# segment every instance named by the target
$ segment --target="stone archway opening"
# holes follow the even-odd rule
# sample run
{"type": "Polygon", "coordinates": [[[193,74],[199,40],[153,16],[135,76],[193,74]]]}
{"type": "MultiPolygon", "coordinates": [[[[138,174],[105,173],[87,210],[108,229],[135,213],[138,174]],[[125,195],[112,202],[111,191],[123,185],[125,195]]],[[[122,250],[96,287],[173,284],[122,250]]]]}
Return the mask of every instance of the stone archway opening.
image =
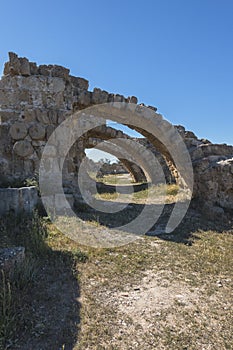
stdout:
{"type": "MultiPolygon", "coordinates": [[[[142,211],[144,206],[148,204],[144,203],[147,196],[148,185],[155,176],[155,169],[148,160],[144,153],[136,153],[136,162],[131,162],[127,159],[134,150],[134,146],[122,144],[122,140],[138,143],[142,148],[144,147],[146,153],[150,148],[150,153],[160,160],[160,165],[165,176],[165,187],[156,188],[154,192],[154,201],[151,202],[150,205],[157,205],[159,200],[163,201],[167,194],[169,197],[163,217],[164,223],[164,229],[173,208],[176,202],[182,201],[181,197],[177,198],[178,186],[177,178],[174,174],[174,166],[172,169],[173,162],[172,158],[166,158],[168,151],[161,147],[160,148],[165,155],[160,153],[155,146],[155,140],[157,145],[161,145],[156,140],[152,139],[150,133],[144,133],[149,138],[143,137],[138,139],[131,137],[120,130],[104,124],[95,128],[89,129],[87,133],[82,135],[81,139],[76,142],[76,145],[79,149],[78,154],[82,154],[85,159],[86,149],[96,148],[105,152],[108,152],[120,160],[128,170],[135,183],[144,183],[145,186],[141,188],[131,185],[132,191],[137,194],[130,203],[128,207],[118,217],[124,221],[126,217],[132,218],[132,213],[135,215],[142,211]],[[172,189],[165,189],[166,185],[173,185],[172,189]],[[148,139],[153,140],[153,145],[148,139]],[[170,163],[166,161],[169,159],[170,163]]],[[[111,226],[116,218],[114,215],[101,213],[96,210],[89,213],[87,207],[83,211],[82,202],[79,196],[79,201],[77,204],[77,210],[83,219],[90,220],[97,217],[101,224],[111,226]],[[85,212],[84,217],[82,212],[85,212]]],[[[114,184],[110,184],[103,189],[98,186],[98,180],[95,185],[101,193],[107,195],[94,198],[108,202],[117,201],[121,205],[125,198],[115,196],[117,191],[114,184]]],[[[153,185],[160,185],[160,183],[153,183],[153,185]]],[[[131,125],[128,126],[132,129],[131,125]]]]}

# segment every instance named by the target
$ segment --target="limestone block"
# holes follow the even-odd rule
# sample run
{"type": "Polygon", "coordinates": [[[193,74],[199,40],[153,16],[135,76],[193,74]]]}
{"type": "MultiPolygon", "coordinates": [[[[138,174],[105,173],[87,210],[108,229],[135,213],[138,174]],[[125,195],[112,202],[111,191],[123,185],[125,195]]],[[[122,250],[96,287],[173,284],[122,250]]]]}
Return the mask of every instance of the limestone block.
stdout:
{"type": "Polygon", "coordinates": [[[68,116],[65,112],[61,111],[58,111],[58,124],[61,124],[66,118],[66,116],[68,116]]]}
{"type": "Polygon", "coordinates": [[[51,75],[51,71],[53,66],[51,65],[40,65],[38,68],[38,73],[41,75],[45,76],[49,76],[51,75]]]}
{"type": "Polygon", "coordinates": [[[109,92],[108,101],[109,102],[113,102],[114,100],[114,94],[110,93],[109,92]]]}
{"type": "Polygon", "coordinates": [[[35,112],[37,121],[43,124],[49,124],[50,122],[49,117],[48,119],[48,114],[46,110],[42,110],[38,108],[34,110],[36,111],[35,112]]]}
{"type": "Polygon", "coordinates": [[[29,134],[33,140],[43,140],[45,137],[45,128],[42,124],[36,123],[32,125],[29,129],[29,134]]]}
{"type": "Polygon", "coordinates": [[[108,101],[108,94],[109,96],[108,92],[102,90],[98,88],[94,88],[92,95],[92,103],[96,104],[107,103],[108,101]]]}
{"type": "Polygon", "coordinates": [[[70,80],[72,85],[73,85],[79,89],[82,90],[88,90],[89,84],[88,80],[78,77],[70,76],[70,80]]]}
{"type": "Polygon", "coordinates": [[[11,110],[2,110],[4,109],[0,110],[0,121],[1,125],[4,123],[10,123],[15,122],[17,121],[19,117],[19,113],[15,111],[11,110]]]}
{"type": "Polygon", "coordinates": [[[9,52],[9,73],[12,75],[18,75],[20,72],[20,62],[18,57],[15,53],[11,52],[9,52]]]}
{"type": "Polygon", "coordinates": [[[50,124],[55,124],[55,125],[57,124],[58,114],[57,116],[57,111],[55,110],[48,110],[48,118],[50,122],[50,124]]]}
{"type": "Polygon", "coordinates": [[[124,96],[123,95],[115,94],[113,98],[113,101],[116,102],[120,102],[124,101],[124,96]]]}
{"type": "Polygon", "coordinates": [[[91,102],[91,93],[86,91],[82,92],[77,98],[77,103],[76,101],[75,105],[77,104],[78,107],[83,107],[81,108],[85,107],[83,108],[90,106],[91,102]]]}
{"type": "Polygon", "coordinates": [[[29,63],[30,67],[30,74],[33,75],[37,75],[38,73],[38,68],[36,64],[37,63],[31,62],[29,63]]]}
{"type": "Polygon", "coordinates": [[[133,96],[131,96],[130,99],[130,103],[132,103],[137,104],[138,102],[138,101],[137,97],[133,96]]]}
{"type": "Polygon", "coordinates": [[[25,89],[23,89],[18,91],[18,97],[16,101],[17,101],[19,105],[23,105],[21,104],[24,103],[32,104],[32,97],[30,91],[25,89]]]}
{"type": "Polygon", "coordinates": [[[16,122],[18,123],[13,124],[10,129],[10,133],[11,137],[15,140],[20,140],[25,138],[27,134],[28,130],[27,131],[27,127],[24,123],[20,122],[16,122]]]}
{"type": "Polygon", "coordinates": [[[51,76],[53,77],[57,77],[62,78],[66,80],[68,79],[70,70],[64,67],[57,65],[53,65],[55,66],[52,66],[51,72],[51,76]]]}
{"type": "Polygon", "coordinates": [[[2,76],[1,80],[0,81],[0,88],[3,89],[16,89],[20,86],[20,82],[22,77],[18,76],[13,76],[7,75],[9,76],[2,76]]]}
{"type": "Polygon", "coordinates": [[[3,89],[0,89],[0,96],[1,106],[2,108],[6,108],[10,106],[14,105],[15,100],[14,97],[14,93],[11,92],[3,89]]]}
{"type": "Polygon", "coordinates": [[[31,75],[32,76],[23,77],[25,76],[21,76],[13,77],[18,79],[17,84],[18,84],[18,88],[23,89],[29,90],[33,97],[33,94],[35,91],[40,92],[47,89],[47,78],[48,77],[31,75]]]}
{"type": "Polygon", "coordinates": [[[24,76],[29,76],[30,74],[30,66],[29,61],[28,59],[24,57],[25,58],[19,58],[20,64],[20,73],[24,76]]]}
{"type": "Polygon", "coordinates": [[[58,78],[59,77],[56,77],[52,78],[48,78],[52,80],[51,81],[49,85],[49,88],[52,93],[56,93],[61,92],[65,90],[65,83],[64,79],[58,78]]]}
{"type": "Polygon", "coordinates": [[[18,141],[14,144],[13,149],[14,153],[20,157],[24,158],[28,157],[32,155],[34,151],[30,141],[24,140],[22,141],[18,141]]]}
{"type": "Polygon", "coordinates": [[[35,122],[36,120],[36,113],[34,109],[28,109],[26,108],[20,115],[19,119],[27,123],[35,122]]]}

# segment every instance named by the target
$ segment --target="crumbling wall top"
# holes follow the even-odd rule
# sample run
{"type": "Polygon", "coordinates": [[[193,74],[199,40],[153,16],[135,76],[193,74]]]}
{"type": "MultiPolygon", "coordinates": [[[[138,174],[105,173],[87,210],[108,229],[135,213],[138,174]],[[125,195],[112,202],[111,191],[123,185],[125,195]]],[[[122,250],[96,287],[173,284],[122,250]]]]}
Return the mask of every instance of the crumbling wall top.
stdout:
{"type": "Polygon", "coordinates": [[[13,76],[18,75],[24,76],[26,77],[32,75],[40,75],[50,77],[55,77],[62,78],[65,80],[71,81],[72,84],[79,88],[87,90],[89,86],[89,83],[87,79],[71,76],[69,69],[59,65],[41,65],[37,66],[36,62],[31,62],[25,57],[20,57],[15,53],[9,51],[9,61],[5,63],[4,70],[3,74],[6,76],[9,75],[13,76]]]}

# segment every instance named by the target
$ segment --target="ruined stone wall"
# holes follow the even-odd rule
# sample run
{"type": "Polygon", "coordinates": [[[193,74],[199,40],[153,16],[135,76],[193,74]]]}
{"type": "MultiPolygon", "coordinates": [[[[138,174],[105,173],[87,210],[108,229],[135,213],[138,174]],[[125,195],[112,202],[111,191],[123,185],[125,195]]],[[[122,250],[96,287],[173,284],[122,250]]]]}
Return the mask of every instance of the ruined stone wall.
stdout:
{"type": "Polygon", "coordinates": [[[38,202],[38,192],[36,187],[32,186],[33,187],[11,188],[0,188],[0,217],[10,212],[15,214],[28,213],[26,214],[32,213],[34,209],[36,209],[38,202]]]}
{"type": "MultiPolygon", "coordinates": [[[[115,101],[127,101],[133,103],[137,102],[136,97],[127,97],[108,93],[99,89],[94,89],[93,92],[88,91],[88,81],[82,78],[74,77],[69,74],[69,70],[60,66],[54,65],[44,65],[38,66],[34,63],[30,62],[25,58],[19,58],[15,53],[9,53],[9,62],[5,63],[4,75],[0,81],[0,120],[1,124],[0,131],[1,138],[0,147],[0,170],[1,175],[0,184],[7,179],[20,177],[24,178],[32,174],[38,170],[40,158],[44,147],[50,135],[57,126],[74,111],[87,107],[94,104],[115,101]]],[[[77,150],[74,146],[66,160],[68,172],[71,173],[77,170],[77,165],[74,160],[77,155],[77,150]]],[[[82,145],[79,152],[82,153],[82,145]]],[[[111,135],[112,138],[117,135],[111,135]]]]}
{"type": "Polygon", "coordinates": [[[220,216],[225,212],[223,211],[233,210],[233,146],[225,144],[213,144],[209,141],[205,139],[198,139],[194,133],[185,130],[185,128],[181,126],[176,126],[182,136],[191,156],[194,174],[194,190],[193,195],[196,200],[199,209],[213,216],[216,214],[220,216]]]}
{"type": "MultiPolygon", "coordinates": [[[[17,178],[25,179],[38,171],[42,151],[50,135],[58,125],[75,111],[97,104],[109,102],[124,102],[137,103],[137,98],[114,94],[96,88],[92,91],[88,91],[88,80],[70,75],[69,69],[56,65],[42,65],[38,66],[24,58],[19,58],[15,53],[9,53],[9,62],[5,63],[4,74],[0,82],[0,186],[17,178]]],[[[216,207],[224,209],[233,209],[233,147],[225,145],[215,145],[207,140],[200,140],[191,132],[186,130],[181,126],[176,126],[186,144],[192,160],[194,171],[194,198],[198,199],[198,203],[202,203],[209,208],[216,207]]],[[[155,153],[163,156],[161,160],[167,173],[166,178],[170,176],[172,181],[177,179],[176,168],[165,147],[150,135],[143,133],[147,138],[147,147],[152,149],[155,153]]],[[[85,142],[80,141],[70,149],[65,165],[65,172],[72,175],[77,172],[80,161],[84,155],[85,142]]],[[[102,132],[105,136],[109,133],[110,138],[122,137],[122,132],[109,130],[104,126],[102,132]]],[[[101,132],[89,136],[99,138],[101,132]]],[[[155,111],[155,107],[147,106],[155,111]]]]}

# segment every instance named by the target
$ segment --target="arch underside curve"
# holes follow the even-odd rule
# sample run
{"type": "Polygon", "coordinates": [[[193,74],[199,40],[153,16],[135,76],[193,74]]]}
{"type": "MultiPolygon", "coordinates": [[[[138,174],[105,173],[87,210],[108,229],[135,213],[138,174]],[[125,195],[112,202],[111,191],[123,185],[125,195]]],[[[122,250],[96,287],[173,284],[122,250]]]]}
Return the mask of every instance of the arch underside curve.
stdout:
{"type": "MultiPolygon", "coordinates": [[[[161,143],[155,141],[149,134],[145,133],[146,137],[146,142],[140,142],[136,139],[131,137],[120,131],[105,125],[100,127],[94,128],[83,135],[81,144],[83,149],[95,147],[113,155],[121,161],[130,173],[135,182],[150,182],[152,177],[151,174],[152,170],[149,163],[145,161],[143,154],[134,154],[135,158],[131,162],[129,159],[134,150],[127,145],[127,151],[124,146],[124,142],[121,143],[121,147],[113,143],[114,139],[118,140],[122,138],[126,140],[133,140],[140,143],[145,147],[152,150],[151,151],[159,161],[163,169],[165,177],[167,183],[175,183],[178,177],[176,168],[168,155],[168,152],[162,148],[161,143]],[[165,154],[159,152],[159,151],[155,146],[159,145],[159,147],[165,154]]],[[[130,124],[129,127],[133,128],[130,124]]]]}

